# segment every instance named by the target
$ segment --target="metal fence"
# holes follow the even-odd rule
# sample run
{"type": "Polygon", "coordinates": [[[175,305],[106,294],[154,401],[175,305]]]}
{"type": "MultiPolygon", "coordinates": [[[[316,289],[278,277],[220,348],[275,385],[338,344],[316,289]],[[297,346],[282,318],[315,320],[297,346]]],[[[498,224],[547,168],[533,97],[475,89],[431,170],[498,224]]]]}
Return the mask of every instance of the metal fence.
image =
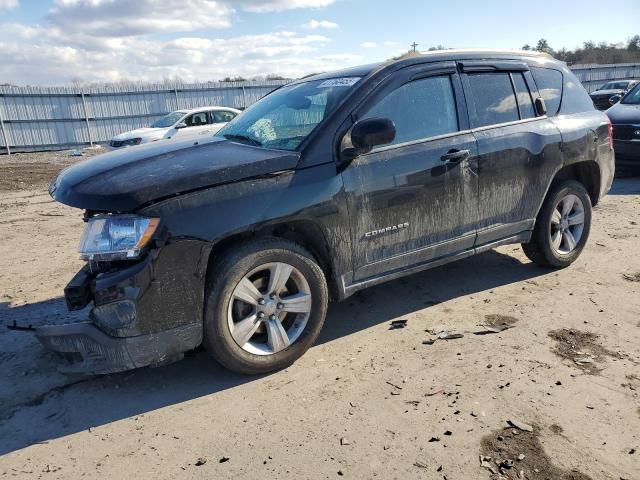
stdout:
{"type": "Polygon", "coordinates": [[[133,129],[147,127],[154,121],[170,111],[195,108],[211,105],[244,109],[286,82],[282,81],[264,81],[260,82],[234,82],[176,85],[117,86],[93,88],[59,87],[20,87],[0,86],[0,153],[54,150],[65,149],[76,146],[108,142],[113,136],[133,129]]]}
{"type": "MultiPolygon", "coordinates": [[[[0,153],[57,150],[83,145],[107,142],[113,136],[129,130],[148,126],[167,112],[210,105],[245,108],[285,82],[280,80],[259,82],[246,82],[173,85],[116,86],[84,89],[72,87],[14,87],[0,86],[0,153]]],[[[616,64],[612,65],[588,65],[572,66],[573,70],[590,93],[608,80],[640,78],[640,64],[616,64]]]]}
{"type": "Polygon", "coordinates": [[[640,79],[640,64],[622,64],[600,65],[577,65],[570,67],[589,93],[594,91],[605,83],[610,80],[640,79]]]}

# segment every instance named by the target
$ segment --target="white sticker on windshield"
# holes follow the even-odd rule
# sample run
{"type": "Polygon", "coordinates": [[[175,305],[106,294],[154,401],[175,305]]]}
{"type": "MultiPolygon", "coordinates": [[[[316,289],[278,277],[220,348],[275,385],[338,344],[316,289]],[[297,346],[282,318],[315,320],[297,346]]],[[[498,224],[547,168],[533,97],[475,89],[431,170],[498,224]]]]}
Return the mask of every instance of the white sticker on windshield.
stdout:
{"type": "Polygon", "coordinates": [[[343,87],[348,87],[352,86],[359,81],[361,77],[344,77],[342,78],[336,78],[327,80],[321,83],[317,88],[322,88],[343,87]]]}

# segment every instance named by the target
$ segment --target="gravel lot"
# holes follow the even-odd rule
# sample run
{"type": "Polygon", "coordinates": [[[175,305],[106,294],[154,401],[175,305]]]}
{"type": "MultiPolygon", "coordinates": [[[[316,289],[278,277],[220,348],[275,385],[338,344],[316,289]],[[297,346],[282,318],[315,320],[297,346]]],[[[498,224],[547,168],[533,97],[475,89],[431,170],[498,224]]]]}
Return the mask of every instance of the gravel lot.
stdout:
{"type": "MultiPolygon", "coordinates": [[[[260,377],[244,377],[226,372],[200,351],[173,365],[102,377],[70,378],[56,373],[56,358],[44,351],[30,334],[0,329],[0,474],[4,478],[263,478],[498,479],[640,479],[640,178],[616,179],[612,193],[596,208],[589,246],[576,264],[560,272],[541,269],[528,262],[519,247],[511,246],[364,291],[343,303],[331,306],[322,338],[299,362],[284,371],[260,377]],[[465,335],[461,338],[431,342],[441,330],[465,335]],[[408,320],[405,328],[389,329],[392,320],[408,320]]],[[[0,324],[62,322],[87,313],[68,314],[61,298],[63,287],[81,265],[75,251],[82,229],[81,212],[52,202],[45,190],[53,174],[78,158],[56,153],[0,156],[0,324]]]]}

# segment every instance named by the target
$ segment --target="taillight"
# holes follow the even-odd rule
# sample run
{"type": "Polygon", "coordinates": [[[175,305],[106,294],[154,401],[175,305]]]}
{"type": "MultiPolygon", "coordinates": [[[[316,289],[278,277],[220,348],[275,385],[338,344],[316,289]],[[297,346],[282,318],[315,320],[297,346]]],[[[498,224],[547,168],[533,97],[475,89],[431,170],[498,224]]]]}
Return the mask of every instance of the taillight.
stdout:
{"type": "Polygon", "coordinates": [[[608,121],[608,137],[610,149],[613,149],[613,126],[610,119],[608,121]]]}

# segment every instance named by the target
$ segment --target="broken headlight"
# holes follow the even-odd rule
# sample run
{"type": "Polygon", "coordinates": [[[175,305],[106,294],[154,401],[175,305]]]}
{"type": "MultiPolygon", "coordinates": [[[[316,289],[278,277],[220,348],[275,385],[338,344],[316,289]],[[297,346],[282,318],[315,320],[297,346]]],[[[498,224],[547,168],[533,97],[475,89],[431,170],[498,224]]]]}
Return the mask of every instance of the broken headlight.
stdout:
{"type": "Polygon", "coordinates": [[[149,242],[158,227],[159,219],[143,217],[132,215],[102,215],[89,218],[81,240],[79,250],[81,259],[89,261],[111,261],[133,259],[138,258],[142,250],[149,242]]]}

